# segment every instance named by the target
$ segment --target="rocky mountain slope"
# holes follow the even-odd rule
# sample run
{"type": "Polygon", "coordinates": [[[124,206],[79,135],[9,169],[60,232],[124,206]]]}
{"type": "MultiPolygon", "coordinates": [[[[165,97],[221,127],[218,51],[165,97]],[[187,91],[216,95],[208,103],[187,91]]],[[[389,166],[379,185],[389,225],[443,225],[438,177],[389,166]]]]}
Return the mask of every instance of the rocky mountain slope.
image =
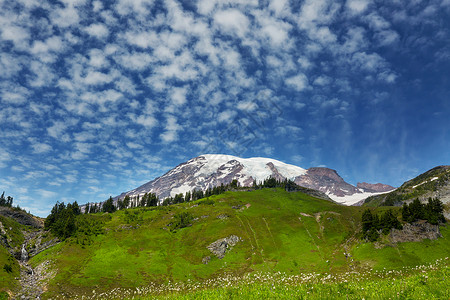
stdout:
{"type": "Polygon", "coordinates": [[[423,202],[427,201],[429,197],[440,199],[443,203],[450,203],[450,165],[445,165],[436,167],[406,182],[394,191],[381,195],[373,196],[366,199],[365,203],[370,206],[385,205],[400,205],[404,202],[410,202],[417,198],[423,202]]]}
{"type": "Polygon", "coordinates": [[[301,186],[323,192],[333,200],[340,203],[350,205],[375,194],[389,191],[395,189],[391,186],[380,184],[372,185],[366,183],[356,187],[344,181],[335,170],[324,168],[311,168],[307,170],[300,167],[284,163],[274,159],[257,157],[253,158],[241,158],[229,155],[207,154],[192,159],[179,165],[165,174],[137,188],[121,194],[113,199],[123,199],[127,194],[132,200],[137,201],[146,193],[154,193],[161,199],[194,190],[203,190],[229,183],[233,180],[237,180],[241,186],[252,186],[254,181],[259,182],[271,177],[281,180],[289,179],[301,186]]]}

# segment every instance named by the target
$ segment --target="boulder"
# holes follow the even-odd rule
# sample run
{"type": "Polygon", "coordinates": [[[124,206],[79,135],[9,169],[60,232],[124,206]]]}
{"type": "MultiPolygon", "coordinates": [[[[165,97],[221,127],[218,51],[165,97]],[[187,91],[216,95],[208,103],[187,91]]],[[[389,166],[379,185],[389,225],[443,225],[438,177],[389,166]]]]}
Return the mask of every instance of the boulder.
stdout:
{"type": "Polygon", "coordinates": [[[217,240],[206,247],[215,255],[220,259],[222,259],[225,255],[227,251],[231,250],[231,248],[237,244],[237,243],[242,240],[237,236],[235,235],[231,235],[228,237],[217,240]]]}

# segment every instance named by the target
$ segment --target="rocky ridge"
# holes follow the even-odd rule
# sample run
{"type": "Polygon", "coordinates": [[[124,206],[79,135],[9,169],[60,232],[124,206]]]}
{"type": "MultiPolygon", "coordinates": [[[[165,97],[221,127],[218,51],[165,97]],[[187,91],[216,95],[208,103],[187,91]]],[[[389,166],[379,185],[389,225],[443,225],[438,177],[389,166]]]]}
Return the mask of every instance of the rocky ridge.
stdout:
{"type": "Polygon", "coordinates": [[[438,198],[445,204],[450,203],[450,166],[446,165],[433,168],[412,179],[407,181],[398,188],[391,192],[380,195],[372,196],[366,199],[364,203],[370,203],[380,205],[400,205],[404,202],[408,203],[417,198],[423,203],[427,202],[429,198],[438,198]]]}
{"type": "MultiPolygon", "coordinates": [[[[309,193],[314,190],[314,197],[336,201],[343,204],[350,205],[377,193],[384,192],[395,189],[387,185],[363,183],[356,187],[344,181],[335,170],[327,168],[311,168],[307,170],[297,166],[287,164],[273,159],[257,157],[253,158],[241,158],[229,155],[211,154],[205,154],[182,163],[165,174],[132,190],[123,193],[113,198],[116,202],[128,195],[131,199],[130,206],[137,206],[141,198],[147,193],[155,193],[161,201],[169,196],[173,197],[177,194],[195,190],[204,190],[217,186],[229,184],[233,180],[237,180],[241,187],[251,187],[256,180],[257,184],[270,177],[279,180],[292,180],[301,187],[309,189],[303,192],[309,193]]],[[[84,211],[85,206],[81,206],[81,210],[84,211]]]]}

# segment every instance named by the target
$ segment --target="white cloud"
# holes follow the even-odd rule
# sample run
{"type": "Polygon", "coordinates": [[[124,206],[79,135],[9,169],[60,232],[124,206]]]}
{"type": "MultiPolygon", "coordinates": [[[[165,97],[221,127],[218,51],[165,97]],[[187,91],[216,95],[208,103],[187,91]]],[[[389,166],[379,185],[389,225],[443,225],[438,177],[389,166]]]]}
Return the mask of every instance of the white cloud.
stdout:
{"type": "Polygon", "coordinates": [[[104,84],[109,83],[113,80],[113,77],[111,75],[96,71],[91,71],[87,73],[85,79],[84,77],[84,82],[88,85],[100,85],[104,84]]]}
{"type": "Polygon", "coordinates": [[[40,87],[47,86],[52,83],[55,78],[54,71],[53,69],[46,64],[39,61],[33,61],[30,63],[30,67],[29,69],[34,75],[35,76],[30,76],[28,81],[31,86],[36,87],[40,87]]]}
{"type": "Polygon", "coordinates": [[[47,128],[47,131],[48,135],[56,139],[59,139],[63,134],[68,127],[66,123],[61,121],[56,121],[51,127],[47,128]]]}
{"type": "Polygon", "coordinates": [[[234,111],[228,110],[226,110],[220,113],[219,114],[217,119],[219,122],[223,122],[227,123],[228,122],[236,116],[238,114],[234,111]]]}
{"type": "Polygon", "coordinates": [[[172,131],[166,131],[160,135],[160,137],[164,144],[165,143],[171,143],[177,140],[178,140],[178,136],[176,132],[172,131]]]}
{"type": "Polygon", "coordinates": [[[236,9],[227,9],[229,10],[218,11],[214,16],[214,21],[219,27],[222,31],[228,34],[233,35],[235,34],[240,37],[243,38],[249,28],[249,22],[247,17],[240,11],[236,9]]]}
{"type": "Polygon", "coordinates": [[[92,144],[88,143],[76,142],[78,143],[74,143],[75,149],[84,154],[92,152],[91,151],[92,144]]]}
{"type": "Polygon", "coordinates": [[[301,28],[306,29],[316,25],[321,25],[328,24],[334,19],[336,14],[340,7],[340,4],[330,0],[306,0],[302,5],[298,21],[301,28]]]}
{"type": "Polygon", "coordinates": [[[286,79],[285,83],[289,86],[293,88],[298,91],[301,91],[307,88],[308,86],[308,78],[303,74],[301,73],[297,75],[286,79]]]}
{"type": "Polygon", "coordinates": [[[313,81],[313,83],[314,85],[325,86],[330,84],[331,82],[331,78],[327,76],[323,75],[319,76],[313,81]]]}
{"type": "Polygon", "coordinates": [[[52,11],[50,17],[52,21],[52,23],[62,28],[70,27],[71,26],[79,23],[80,19],[77,9],[71,6],[67,6],[69,7],[56,9],[52,11]]]}
{"type": "Polygon", "coordinates": [[[155,32],[149,31],[151,32],[134,32],[128,31],[130,32],[126,32],[124,36],[128,43],[128,44],[140,47],[141,48],[148,48],[153,46],[154,47],[159,44],[158,36],[157,36],[155,32]]]}
{"type": "Polygon", "coordinates": [[[19,56],[14,55],[14,56],[7,53],[0,53],[0,68],[3,72],[0,72],[0,78],[10,78],[16,76],[22,68],[24,63],[21,57],[19,56]]]}
{"type": "Polygon", "coordinates": [[[13,42],[15,47],[20,50],[27,50],[29,42],[30,34],[26,28],[21,27],[9,24],[6,24],[2,26],[1,31],[1,38],[4,40],[8,40],[13,42]]]}
{"type": "Polygon", "coordinates": [[[378,77],[379,79],[388,83],[394,83],[398,77],[397,75],[391,72],[387,71],[386,71],[379,74],[378,73],[378,77]]]}
{"type": "Polygon", "coordinates": [[[376,34],[375,37],[378,42],[379,45],[384,46],[388,46],[399,41],[400,37],[398,33],[392,30],[385,30],[376,34]]]}
{"type": "Polygon", "coordinates": [[[289,2],[288,0],[271,0],[269,4],[269,9],[273,11],[277,16],[290,16],[291,14],[289,2]]]}
{"type": "Polygon", "coordinates": [[[79,142],[84,142],[90,140],[94,140],[96,139],[96,135],[92,132],[86,131],[82,132],[78,132],[73,134],[75,140],[79,142]]]}
{"type": "Polygon", "coordinates": [[[136,123],[145,127],[148,129],[150,129],[154,127],[158,124],[158,122],[153,116],[147,115],[139,115],[135,121],[136,123]]]}
{"type": "Polygon", "coordinates": [[[216,1],[212,0],[199,0],[197,3],[197,9],[200,14],[207,14],[211,13],[214,8],[216,4],[216,1]]]}
{"type": "Polygon", "coordinates": [[[186,103],[187,99],[186,100],[187,88],[185,87],[183,88],[174,88],[172,89],[170,99],[171,97],[171,103],[176,106],[180,106],[186,103]]]}
{"type": "Polygon", "coordinates": [[[129,147],[131,149],[142,149],[143,147],[143,145],[133,142],[128,142],[126,143],[127,147],[129,147]]]}
{"type": "Polygon", "coordinates": [[[125,15],[134,13],[135,14],[145,16],[148,12],[148,11],[147,7],[151,5],[153,2],[153,0],[119,0],[115,8],[116,12],[121,15],[125,15]]]}
{"type": "Polygon", "coordinates": [[[34,143],[33,145],[32,143],[33,153],[37,154],[46,153],[52,150],[52,148],[49,144],[41,143],[34,143]]]}
{"type": "Polygon", "coordinates": [[[352,53],[358,51],[367,47],[368,46],[368,42],[366,38],[366,32],[364,28],[360,27],[352,27],[347,30],[347,32],[345,36],[345,41],[341,48],[341,51],[348,53],[352,53]]]}
{"type": "Polygon", "coordinates": [[[352,60],[355,66],[359,66],[362,69],[367,71],[374,72],[379,69],[385,66],[385,61],[379,54],[375,53],[368,54],[365,52],[358,52],[353,55],[352,60]]]}
{"type": "Polygon", "coordinates": [[[331,32],[329,28],[325,26],[321,26],[315,30],[314,35],[318,41],[319,41],[323,44],[327,44],[335,42],[337,38],[336,35],[331,32]]]}
{"type": "Polygon", "coordinates": [[[302,56],[303,57],[299,57],[297,61],[304,70],[309,69],[313,65],[311,61],[306,57],[302,56]]]}
{"type": "Polygon", "coordinates": [[[122,67],[135,71],[141,71],[145,69],[154,61],[153,57],[146,53],[139,52],[136,52],[128,54],[124,54],[117,56],[113,57],[122,67]]]}
{"type": "Polygon", "coordinates": [[[0,151],[0,168],[6,167],[8,162],[11,160],[11,155],[5,151],[0,151]]]}
{"type": "Polygon", "coordinates": [[[166,131],[164,133],[160,134],[160,137],[164,144],[165,143],[171,143],[179,139],[178,134],[177,132],[183,128],[177,123],[177,119],[172,115],[168,115],[166,119],[165,128],[166,131]]]}
{"type": "Polygon", "coordinates": [[[103,24],[99,23],[96,24],[92,24],[84,28],[84,32],[85,31],[92,37],[98,38],[99,39],[103,39],[109,36],[109,31],[107,27],[103,24]]]}
{"type": "Polygon", "coordinates": [[[98,49],[91,49],[89,52],[89,62],[90,66],[97,68],[104,68],[109,66],[109,62],[107,59],[105,54],[102,50],[98,49]]]}
{"type": "Polygon", "coordinates": [[[242,101],[238,103],[237,107],[240,111],[241,110],[249,112],[256,110],[258,107],[258,105],[254,102],[250,100],[246,100],[248,101],[242,101]]]}
{"type": "Polygon", "coordinates": [[[94,12],[98,12],[103,9],[103,5],[101,1],[93,1],[93,10],[94,12]]]}
{"type": "Polygon", "coordinates": [[[27,102],[27,92],[13,91],[2,91],[1,96],[1,101],[5,103],[18,105],[23,104],[26,102],[27,102]]]}
{"type": "Polygon", "coordinates": [[[384,19],[384,18],[377,14],[377,13],[374,12],[365,18],[366,20],[369,24],[369,26],[375,30],[380,30],[387,29],[390,27],[390,23],[384,19]]]}
{"type": "Polygon", "coordinates": [[[350,14],[355,15],[359,15],[365,12],[371,3],[371,1],[369,0],[347,0],[346,2],[346,6],[350,13],[350,14]]]}

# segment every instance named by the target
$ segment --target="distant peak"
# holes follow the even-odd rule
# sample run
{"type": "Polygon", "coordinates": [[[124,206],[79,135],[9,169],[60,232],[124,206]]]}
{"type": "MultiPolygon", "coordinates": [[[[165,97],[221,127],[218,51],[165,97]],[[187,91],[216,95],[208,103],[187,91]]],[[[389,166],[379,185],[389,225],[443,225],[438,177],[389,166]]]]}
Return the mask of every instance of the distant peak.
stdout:
{"type": "Polygon", "coordinates": [[[358,182],[357,184],[357,188],[360,188],[366,191],[371,192],[386,192],[394,190],[396,188],[389,185],[380,183],[373,184],[364,182],[358,182]]]}

